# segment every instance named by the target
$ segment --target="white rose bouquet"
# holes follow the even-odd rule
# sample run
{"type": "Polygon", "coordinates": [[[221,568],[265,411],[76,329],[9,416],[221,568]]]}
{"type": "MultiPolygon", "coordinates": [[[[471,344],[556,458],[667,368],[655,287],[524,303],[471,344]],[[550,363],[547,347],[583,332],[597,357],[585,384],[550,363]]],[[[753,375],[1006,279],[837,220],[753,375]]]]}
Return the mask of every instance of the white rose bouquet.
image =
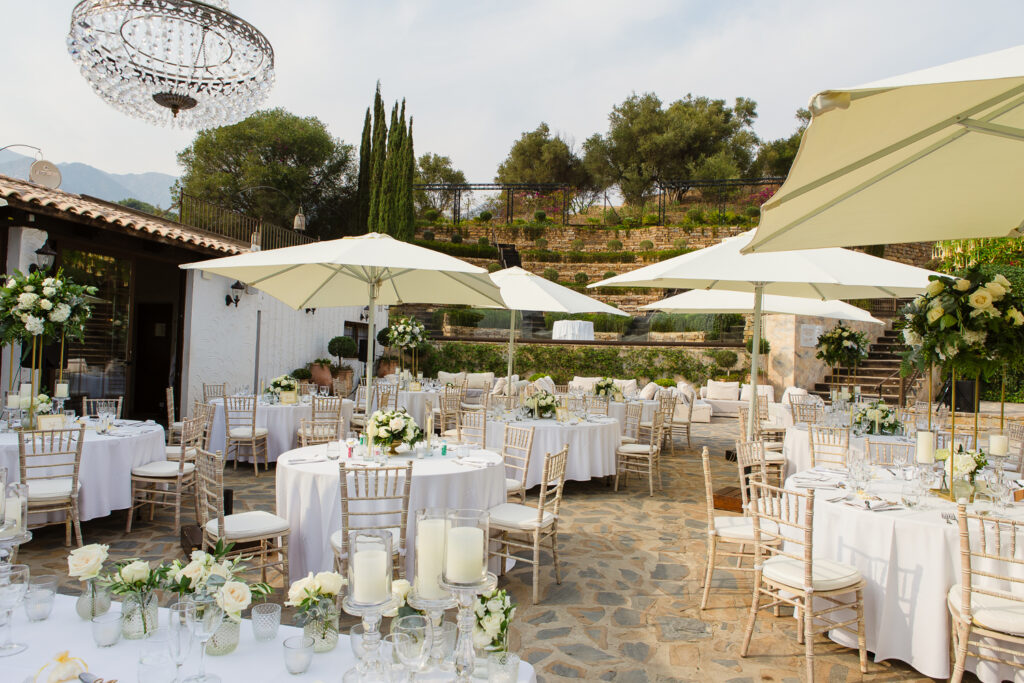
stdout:
{"type": "Polygon", "coordinates": [[[292,583],[288,591],[288,596],[284,605],[297,607],[296,623],[304,627],[305,635],[314,637],[314,649],[317,650],[319,641],[320,651],[332,648],[337,641],[339,612],[338,602],[342,589],[347,586],[347,579],[336,572],[321,572],[314,575],[311,571],[307,576],[292,583]]]}
{"type": "Polygon", "coordinates": [[[298,381],[293,377],[289,375],[282,375],[273,379],[266,388],[264,393],[277,395],[278,397],[283,392],[298,390],[298,381]]]}
{"type": "Polygon", "coordinates": [[[895,433],[900,426],[895,409],[884,402],[879,400],[870,403],[855,413],[853,420],[854,425],[859,425],[865,433],[872,435],[890,435],[895,433]]]}
{"type": "Polygon", "coordinates": [[[819,336],[816,346],[817,350],[816,357],[832,367],[842,367],[854,369],[869,355],[869,343],[865,334],[854,330],[842,324],[838,324],[835,328],[819,336]]]}
{"type": "Polygon", "coordinates": [[[476,648],[491,651],[508,651],[508,629],[516,610],[516,605],[512,603],[506,590],[493,590],[479,595],[474,605],[474,611],[476,618],[473,634],[473,643],[476,648]]]}
{"type": "Polygon", "coordinates": [[[123,630],[126,637],[144,637],[158,628],[158,607],[156,591],[164,587],[170,567],[165,565],[158,565],[154,570],[147,561],[139,559],[128,559],[116,563],[114,572],[100,579],[112,593],[124,596],[124,604],[122,608],[124,625],[123,630]],[[128,620],[137,613],[141,620],[141,631],[129,636],[128,620]]]}
{"type": "Polygon", "coordinates": [[[35,414],[47,414],[51,413],[53,409],[53,405],[51,397],[50,397],[44,393],[39,393],[33,401],[35,414]]]}
{"type": "Polygon", "coordinates": [[[45,341],[63,336],[79,340],[83,338],[85,322],[91,317],[91,308],[86,299],[86,295],[96,295],[96,287],[78,285],[63,276],[62,270],[52,277],[42,270],[26,275],[18,271],[8,276],[3,276],[0,282],[0,341],[5,345],[20,341],[30,341],[35,337],[45,341]]]}
{"type": "Polygon", "coordinates": [[[423,430],[418,426],[413,418],[403,409],[388,411],[376,411],[371,415],[368,430],[372,435],[373,443],[377,445],[391,446],[397,442],[413,445],[424,438],[423,430]]]}
{"type": "Polygon", "coordinates": [[[224,558],[234,545],[218,541],[213,553],[197,550],[192,552],[189,563],[182,563],[179,559],[172,562],[167,571],[166,588],[181,595],[196,594],[205,594],[212,595],[231,621],[240,622],[241,612],[251,604],[253,598],[264,598],[274,590],[266,583],[249,584],[239,581],[236,575],[244,569],[244,558],[238,557],[228,560],[224,558]]]}
{"type": "Polygon", "coordinates": [[[415,319],[407,317],[402,317],[393,322],[388,329],[388,337],[389,345],[403,349],[411,349],[422,345],[427,339],[427,333],[424,325],[415,319]]]}
{"type": "Polygon", "coordinates": [[[615,394],[615,387],[614,380],[608,377],[604,377],[597,381],[594,386],[594,395],[601,397],[609,397],[615,394]]]}
{"type": "Polygon", "coordinates": [[[524,399],[521,404],[528,414],[536,418],[548,418],[555,415],[558,402],[556,397],[552,394],[543,390],[538,391],[524,399]]]}
{"type": "Polygon", "coordinates": [[[973,484],[977,473],[988,464],[987,455],[982,451],[964,451],[961,445],[956,452],[952,454],[946,459],[945,468],[946,473],[950,480],[966,478],[973,484]]]}

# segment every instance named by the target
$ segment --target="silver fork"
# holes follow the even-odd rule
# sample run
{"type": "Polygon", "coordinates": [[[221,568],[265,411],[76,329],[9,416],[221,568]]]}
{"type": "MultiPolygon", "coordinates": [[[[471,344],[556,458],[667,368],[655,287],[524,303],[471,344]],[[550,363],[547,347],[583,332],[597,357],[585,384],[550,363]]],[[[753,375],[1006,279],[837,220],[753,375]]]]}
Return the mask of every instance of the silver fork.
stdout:
{"type": "Polygon", "coordinates": [[[956,517],[955,513],[949,512],[942,512],[941,515],[943,520],[945,520],[947,524],[952,524],[956,523],[956,517]]]}

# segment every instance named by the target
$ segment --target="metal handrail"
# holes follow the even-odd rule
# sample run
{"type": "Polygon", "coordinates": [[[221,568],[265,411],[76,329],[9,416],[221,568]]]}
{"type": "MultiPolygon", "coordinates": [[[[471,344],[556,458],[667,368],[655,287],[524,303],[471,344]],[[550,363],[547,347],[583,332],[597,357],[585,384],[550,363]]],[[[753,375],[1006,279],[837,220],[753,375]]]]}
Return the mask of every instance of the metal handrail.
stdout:
{"type": "Polygon", "coordinates": [[[178,222],[183,224],[263,249],[271,249],[309,243],[315,240],[305,235],[241,213],[182,192],[179,196],[178,207],[178,222]]]}

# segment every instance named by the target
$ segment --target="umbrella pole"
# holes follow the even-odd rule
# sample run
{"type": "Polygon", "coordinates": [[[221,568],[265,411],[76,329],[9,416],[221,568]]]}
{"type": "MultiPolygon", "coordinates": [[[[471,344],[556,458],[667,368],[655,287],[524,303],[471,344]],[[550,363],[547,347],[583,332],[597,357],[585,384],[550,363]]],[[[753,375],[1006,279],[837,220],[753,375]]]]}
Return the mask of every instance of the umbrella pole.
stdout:
{"type": "Polygon", "coordinates": [[[259,396],[260,353],[261,339],[261,316],[262,312],[259,308],[257,311],[254,365],[253,393],[259,396]]]}
{"type": "Polygon", "coordinates": [[[516,310],[510,310],[510,327],[508,352],[507,373],[506,396],[512,396],[512,383],[511,378],[513,373],[514,357],[516,314],[516,310]]]}
{"type": "Polygon", "coordinates": [[[374,362],[374,347],[376,339],[375,328],[375,315],[377,288],[377,282],[370,282],[369,286],[368,299],[369,303],[368,310],[368,330],[367,349],[366,372],[366,407],[367,421],[371,412],[372,388],[372,378],[374,362]]]}
{"type": "Polygon", "coordinates": [[[753,340],[751,348],[751,396],[748,409],[747,433],[745,438],[749,441],[753,440],[755,432],[754,428],[755,422],[758,418],[758,382],[761,330],[762,325],[761,316],[764,283],[755,283],[753,318],[753,340]]]}

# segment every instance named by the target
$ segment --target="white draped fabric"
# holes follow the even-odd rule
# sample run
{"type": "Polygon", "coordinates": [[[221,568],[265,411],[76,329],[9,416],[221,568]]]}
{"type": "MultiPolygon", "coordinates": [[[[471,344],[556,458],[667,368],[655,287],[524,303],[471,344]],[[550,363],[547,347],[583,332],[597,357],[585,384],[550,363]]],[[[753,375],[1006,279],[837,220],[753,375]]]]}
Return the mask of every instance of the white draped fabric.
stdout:
{"type": "MultiPolygon", "coordinates": [[[[81,521],[108,516],[115,510],[127,509],[131,504],[131,468],[152,462],[166,460],[164,428],[157,424],[132,423],[125,421],[122,426],[114,428],[110,435],[102,435],[87,427],[85,432],[79,476],[81,488],[79,501],[81,521]]],[[[20,480],[18,443],[16,433],[0,434],[0,465],[8,469],[8,481],[12,483],[20,480]]],[[[63,519],[62,513],[47,517],[54,520],[63,519]]]]}
{"type": "MultiPolygon", "coordinates": [[[[271,404],[260,401],[257,405],[256,414],[256,427],[268,428],[267,445],[269,462],[275,462],[282,453],[295,448],[298,444],[297,433],[302,419],[310,420],[312,416],[312,407],[308,404],[299,403],[290,405],[271,404]]],[[[215,405],[216,409],[210,437],[210,448],[214,451],[225,451],[225,424],[224,405],[222,399],[214,399],[211,403],[215,405]]],[[[350,399],[343,399],[342,416],[342,436],[348,431],[354,405],[350,399]]],[[[242,460],[249,460],[248,456],[242,455],[242,460]]]]}
{"type": "MultiPolygon", "coordinates": [[[[90,672],[108,681],[119,680],[125,682],[138,680],[138,660],[142,641],[121,640],[110,648],[98,648],[93,641],[90,623],[79,618],[75,612],[75,596],[57,595],[52,615],[46,621],[28,622],[22,608],[14,609],[13,626],[16,640],[30,645],[26,650],[16,655],[0,659],[0,680],[16,683],[33,680],[42,665],[58,653],[65,650],[86,662],[90,672]]],[[[227,656],[205,657],[206,673],[218,675],[226,683],[245,681],[249,683],[289,683],[295,681],[335,681],[356,663],[347,631],[343,630],[335,648],[327,654],[313,655],[311,665],[304,675],[291,675],[285,669],[282,643],[287,638],[302,635],[301,627],[282,624],[274,641],[255,641],[250,620],[242,619],[238,648],[227,656]]],[[[200,647],[196,643],[181,670],[182,678],[195,674],[199,668],[200,647]]],[[[533,667],[523,660],[520,664],[518,679],[520,683],[536,682],[533,667]]],[[[160,608],[159,623],[166,629],[169,617],[167,608],[160,608]]],[[[120,606],[115,603],[111,610],[119,612],[120,606]]],[[[173,664],[170,669],[171,679],[174,674],[173,664]]]]}
{"type": "MultiPolygon", "coordinates": [[[[330,570],[333,565],[333,553],[329,540],[330,535],[341,528],[339,462],[326,460],[326,444],[298,449],[282,455],[278,461],[276,480],[277,513],[289,521],[291,528],[289,566],[292,581],[311,572],[330,570]],[[318,458],[317,462],[293,464],[290,459],[318,458]]],[[[472,464],[459,464],[453,456],[414,459],[407,530],[407,548],[415,548],[415,511],[427,507],[488,509],[505,501],[505,478],[500,456],[495,452],[472,451],[472,464]],[[477,460],[491,462],[490,467],[476,464],[477,460]]],[[[393,456],[388,463],[402,465],[409,461],[409,456],[393,456]]],[[[412,553],[407,556],[407,578],[413,575],[412,553]]]]}
{"type": "MultiPolygon", "coordinates": [[[[527,489],[540,484],[542,480],[545,454],[559,452],[567,442],[569,447],[565,480],[583,481],[615,474],[615,452],[621,441],[619,421],[609,418],[593,418],[589,421],[575,424],[561,423],[551,419],[537,419],[522,420],[509,423],[513,426],[535,427],[526,483],[527,489]]],[[[487,424],[487,447],[497,451],[502,449],[505,422],[499,420],[489,420],[487,424]]]]}
{"type": "MultiPolygon", "coordinates": [[[[621,402],[611,401],[609,404],[609,416],[617,420],[620,425],[620,434],[625,426],[625,418],[627,402],[621,402]]],[[[649,401],[640,401],[643,405],[641,417],[641,421],[652,421],[653,416],[659,405],[658,401],[651,400],[649,401]]]]}
{"type": "Polygon", "coordinates": [[[559,320],[554,322],[552,330],[552,339],[565,340],[595,340],[593,323],[591,321],[573,320],[559,320]]]}

